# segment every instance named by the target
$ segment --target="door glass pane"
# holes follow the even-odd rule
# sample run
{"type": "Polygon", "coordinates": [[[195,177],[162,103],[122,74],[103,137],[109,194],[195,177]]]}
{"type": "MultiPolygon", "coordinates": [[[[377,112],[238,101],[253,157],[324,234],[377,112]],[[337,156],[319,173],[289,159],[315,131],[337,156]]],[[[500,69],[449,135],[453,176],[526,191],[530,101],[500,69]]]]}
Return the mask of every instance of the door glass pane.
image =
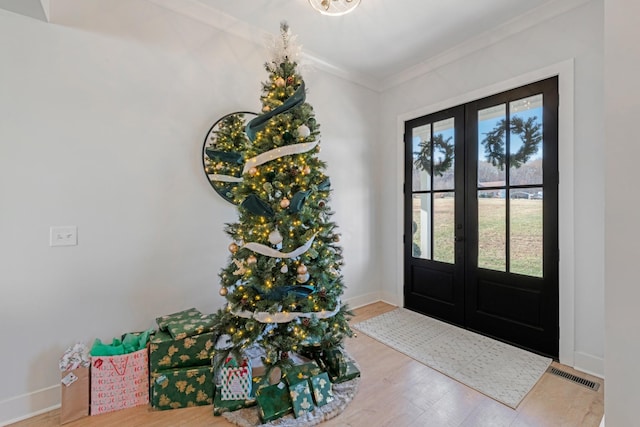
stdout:
{"type": "Polygon", "coordinates": [[[433,142],[433,154],[434,164],[433,168],[434,190],[453,190],[455,181],[454,176],[454,139],[455,135],[454,124],[454,118],[449,119],[434,123],[433,142]]]}
{"type": "Polygon", "coordinates": [[[431,151],[431,123],[423,126],[417,127],[412,129],[413,168],[412,181],[412,191],[418,191],[431,190],[431,160],[432,156],[431,151]]]}
{"type": "Polygon", "coordinates": [[[510,272],[543,278],[543,193],[542,188],[528,188],[525,190],[513,188],[510,192],[510,272]]]}
{"type": "Polygon", "coordinates": [[[501,271],[506,271],[506,200],[504,196],[504,190],[498,191],[478,191],[478,267],[483,268],[501,271]]]}
{"type": "Polygon", "coordinates": [[[436,193],[434,196],[434,234],[433,239],[434,243],[434,260],[449,263],[454,263],[455,225],[455,205],[454,192],[448,192],[444,193],[436,193]]]}
{"type": "Polygon", "coordinates": [[[412,217],[413,221],[412,226],[413,230],[412,237],[412,255],[416,258],[431,259],[431,199],[430,194],[418,194],[413,196],[412,205],[412,217]]]}
{"type": "Polygon", "coordinates": [[[542,159],[543,155],[542,146],[542,104],[543,98],[542,94],[533,96],[510,102],[510,156],[509,160],[510,168],[510,185],[521,185],[542,184],[542,159]]]}
{"type": "Polygon", "coordinates": [[[506,139],[505,135],[506,131],[506,105],[503,104],[478,111],[478,139],[479,143],[478,150],[478,187],[481,188],[501,186],[505,186],[505,175],[506,139]]]}

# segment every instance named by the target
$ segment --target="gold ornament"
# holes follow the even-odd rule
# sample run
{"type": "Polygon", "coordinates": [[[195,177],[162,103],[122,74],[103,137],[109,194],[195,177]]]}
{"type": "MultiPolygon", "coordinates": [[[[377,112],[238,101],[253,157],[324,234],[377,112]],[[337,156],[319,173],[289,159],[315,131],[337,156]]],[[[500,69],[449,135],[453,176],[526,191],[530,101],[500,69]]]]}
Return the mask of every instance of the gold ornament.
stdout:
{"type": "Polygon", "coordinates": [[[226,296],[228,293],[228,289],[226,287],[222,287],[219,292],[221,296],[226,296]]]}
{"type": "Polygon", "coordinates": [[[333,241],[334,242],[339,242],[340,240],[340,235],[336,234],[335,236],[334,234],[333,241]]]}
{"type": "Polygon", "coordinates": [[[302,275],[306,274],[308,270],[306,266],[304,264],[300,264],[297,268],[297,273],[301,275],[302,275]]]}
{"type": "Polygon", "coordinates": [[[303,170],[303,174],[307,175],[311,173],[311,168],[309,166],[305,166],[303,170]]]}
{"type": "Polygon", "coordinates": [[[251,167],[248,172],[251,175],[249,176],[254,176],[256,175],[258,171],[257,172],[257,168],[253,167],[251,167]]]}
{"type": "Polygon", "coordinates": [[[263,106],[262,111],[264,112],[268,112],[270,111],[270,107],[268,105],[264,105],[266,106],[263,106]]]}
{"type": "Polygon", "coordinates": [[[228,248],[230,252],[235,254],[237,252],[239,248],[237,244],[235,243],[231,243],[228,248]]]}
{"type": "Polygon", "coordinates": [[[290,202],[285,196],[280,202],[280,204],[281,208],[285,209],[290,206],[290,202]]]}
{"type": "Polygon", "coordinates": [[[285,86],[286,84],[285,80],[281,77],[279,77],[275,80],[275,84],[276,86],[281,88],[285,86]]]}
{"type": "Polygon", "coordinates": [[[255,264],[257,262],[257,258],[253,255],[251,255],[246,259],[247,264],[255,264]]]}

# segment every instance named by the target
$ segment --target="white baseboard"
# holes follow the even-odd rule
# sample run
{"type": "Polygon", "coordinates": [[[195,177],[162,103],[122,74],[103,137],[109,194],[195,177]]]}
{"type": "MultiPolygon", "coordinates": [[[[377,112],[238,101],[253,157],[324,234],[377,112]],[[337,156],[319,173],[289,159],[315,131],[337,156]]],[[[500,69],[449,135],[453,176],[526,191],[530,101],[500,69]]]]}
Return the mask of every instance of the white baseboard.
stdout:
{"type": "Polygon", "coordinates": [[[0,402],[0,426],[4,426],[47,412],[60,407],[60,387],[58,384],[48,387],[25,394],[9,398],[0,402]]]}
{"type": "Polygon", "coordinates": [[[574,354],[574,368],[585,373],[599,377],[604,379],[604,359],[597,357],[584,353],[575,351],[574,354]]]}
{"type": "Polygon", "coordinates": [[[381,296],[380,292],[373,292],[367,294],[345,299],[344,300],[345,303],[348,304],[350,309],[356,309],[366,305],[371,304],[377,302],[381,300],[381,296]]]}
{"type": "Polygon", "coordinates": [[[399,307],[403,307],[403,301],[402,296],[399,296],[395,294],[386,292],[381,292],[380,295],[380,300],[389,304],[399,307]]]}

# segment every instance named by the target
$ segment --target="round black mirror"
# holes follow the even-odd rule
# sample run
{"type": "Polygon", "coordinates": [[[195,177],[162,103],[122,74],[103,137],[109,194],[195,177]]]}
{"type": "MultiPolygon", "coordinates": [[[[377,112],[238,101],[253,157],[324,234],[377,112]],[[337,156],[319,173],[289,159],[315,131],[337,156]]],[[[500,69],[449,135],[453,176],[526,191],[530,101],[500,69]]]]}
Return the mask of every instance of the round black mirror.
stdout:
{"type": "Polygon", "coordinates": [[[206,177],[213,188],[218,194],[230,203],[237,204],[234,195],[234,189],[242,179],[242,173],[244,166],[244,152],[251,142],[245,134],[246,123],[258,114],[250,112],[235,112],[226,115],[215,122],[209,130],[205,138],[203,146],[203,166],[206,177]]]}

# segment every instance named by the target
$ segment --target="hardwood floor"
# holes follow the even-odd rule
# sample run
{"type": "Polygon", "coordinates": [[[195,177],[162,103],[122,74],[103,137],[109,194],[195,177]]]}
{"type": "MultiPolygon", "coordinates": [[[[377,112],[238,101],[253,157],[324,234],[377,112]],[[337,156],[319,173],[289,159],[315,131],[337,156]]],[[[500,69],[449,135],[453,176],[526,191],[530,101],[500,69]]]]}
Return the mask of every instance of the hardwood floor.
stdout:
{"type": "MultiPolygon", "coordinates": [[[[554,363],[558,368],[601,384],[600,389],[596,392],[559,377],[546,373],[515,411],[362,334],[347,341],[346,347],[361,367],[362,377],[358,394],[343,413],[322,425],[338,427],[373,427],[386,426],[401,427],[448,426],[471,427],[491,426],[536,427],[576,426],[585,427],[598,427],[604,411],[604,380],[575,371],[568,367],[554,363]]],[[[213,417],[211,406],[165,411],[156,411],[144,406],[86,418],[65,425],[70,427],[83,426],[149,426],[154,427],[177,426],[233,426],[221,417],[213,417]]],[[[59,426],[58,409],[12,425],[14,427],[59,426]]],[[[351,322],[358,322],[393,309],[394,306],[379,302],[355,310],[356,316],[351,322]]]]}

